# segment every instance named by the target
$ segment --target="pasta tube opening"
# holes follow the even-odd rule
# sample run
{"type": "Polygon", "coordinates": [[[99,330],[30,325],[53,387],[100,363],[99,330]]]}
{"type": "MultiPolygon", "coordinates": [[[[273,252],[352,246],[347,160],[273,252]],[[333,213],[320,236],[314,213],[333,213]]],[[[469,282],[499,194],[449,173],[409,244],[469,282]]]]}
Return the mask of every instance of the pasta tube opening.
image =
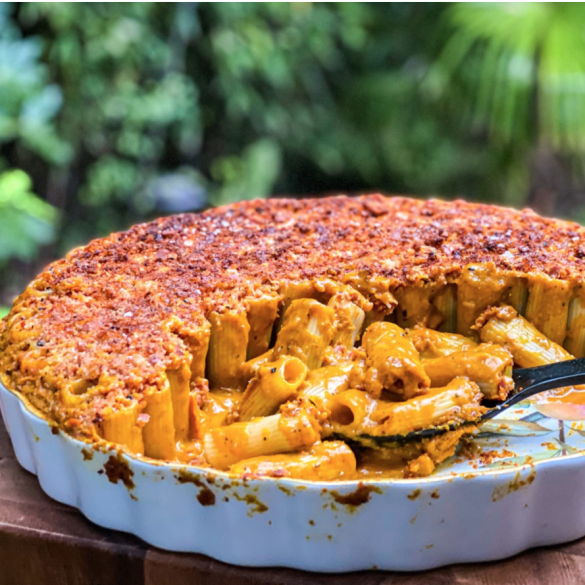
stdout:
{"type": "Polygon", "coordinates": [[[357,390],[347,390],[332,397],[329,403],[330,415],[329,419],[334,427],[350,427],[359,432],[365,432],[365,428],[376,426],[370,419],[370,415],[377,406],[377,402],[370,396],[364,392],[357,390]]]}
{"type": "Polygon", "coordinates": [[[255,376],[250,382],[244,394],[240,407],[240,421],[249,421],[254,417],[270,415],[277,411],[279,406],[296,395],[299,388],[304,381],[307,373],[307,367],[297,358],[289,356],[282,356],[276,360],[266,363],[259,367],[255,376]]]}

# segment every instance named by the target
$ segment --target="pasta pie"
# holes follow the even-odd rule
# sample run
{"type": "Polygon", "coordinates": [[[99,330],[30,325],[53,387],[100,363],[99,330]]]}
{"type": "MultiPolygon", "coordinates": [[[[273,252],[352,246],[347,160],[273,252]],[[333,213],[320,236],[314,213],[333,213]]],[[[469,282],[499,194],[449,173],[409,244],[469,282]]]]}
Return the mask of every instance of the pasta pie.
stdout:
{"type": "MultiPolygon", "coordinates": [[[[3,384],[22,398],[33,411],[61,431],[93,444],[113,447],[137,457],[214,468],[242,477],[287,477],[322,481],[374,477],[412,477],[428,475],[476,430],[475,422],[485,409],[513,393],[512,368],[532,366],[585,356],[585,230],[575,224],[542,218],[530,211],[515,211],[491,206],[373,195],[309,200],[250,201],[208,211],[160,219],[90,243],[49,266],[18,298],[0,327],[0,374],[3,384]],[[407,440],[407,433],[428,428],[445,429],[434,438],[407,440]]],[[[579,388],[553,392],[553,400],[576,399],[579,388]]]]}

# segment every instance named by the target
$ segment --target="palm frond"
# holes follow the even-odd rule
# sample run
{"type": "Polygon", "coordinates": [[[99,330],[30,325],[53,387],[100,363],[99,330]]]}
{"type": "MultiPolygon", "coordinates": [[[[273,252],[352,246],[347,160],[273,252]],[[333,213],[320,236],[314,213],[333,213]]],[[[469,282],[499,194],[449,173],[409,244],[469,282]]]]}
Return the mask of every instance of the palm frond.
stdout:
{"type": "Polygon", "coordinates": [[[448,85],[450,76],[463,75],[467,77],[465,84],[473,106],[473,126],[484,125],[493,139],[512,144],[525,141],[549,143],[556,151],[576,154],[585,150],[585,7],[580,3],[456,3],[447,11],[447,18],[454,31],[443,49],[437,64],[448,85]]]}

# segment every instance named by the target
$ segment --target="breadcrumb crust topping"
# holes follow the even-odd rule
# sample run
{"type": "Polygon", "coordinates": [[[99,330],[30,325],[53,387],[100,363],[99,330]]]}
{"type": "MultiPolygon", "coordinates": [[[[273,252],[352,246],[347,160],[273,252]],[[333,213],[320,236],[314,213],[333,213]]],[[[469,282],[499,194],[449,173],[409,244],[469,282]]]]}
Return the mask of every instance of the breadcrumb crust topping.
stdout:
{"type": "Polygon", "coordinates": [[[563,280],[582,281],[585,267],[585,230],[574,223],[542,218],[530,210],[516,211],[489,205],[369,195],[353,198],[343,196],[300,200],[278,199],[248,201],[199,213],[166,217],[93,241],[47,267],[16,301],[10,313],[0,324],[0,374],[5,385],[26,395],[31,404],[71,432],[89,435],[107,403],[139,401],[150,388],[163,387],[166,369],[175,368],[186,359],[188,350],[184,340],[204,325],[211,311],[246,311],[249,300],[264,295],[277,295],[288,283],[319,278],[349,283],[357,275],[364,279],[385,278],[393,287],[424,280],[442,281],[457,277],[467,263],[493,262],[497,268],[519,274],[537,273],[563,280]]]}

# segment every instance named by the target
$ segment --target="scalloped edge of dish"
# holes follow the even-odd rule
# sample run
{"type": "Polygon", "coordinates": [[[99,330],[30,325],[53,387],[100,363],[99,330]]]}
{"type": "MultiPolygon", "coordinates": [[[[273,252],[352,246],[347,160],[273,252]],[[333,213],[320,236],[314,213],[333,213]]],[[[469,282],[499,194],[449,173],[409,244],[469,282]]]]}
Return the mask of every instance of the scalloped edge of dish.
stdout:
{"type": "Polygon", "coordinates": [[[104,527],[128,532],[157,547],[172,551],[201,553],[235,565],[260,567],[279,566],[330,573],[373,569],[409,571],[428,569],[455,563],[489,561],[508,557],[532,547],[566,542],[585,535],[585,501],[577,487],[585,482],[585,470],[580,453],[511,468],[408,480],[374,480],[325,483],[280,479],[237,480],[224,473],[177,464],[157,464],[134,458],[112,449],[94,447],[53,429],[48,422],[30,411],[22,399],[0,383],[0,406],[19,464],[36,475],[44,492],[57,501],[76,507],[91,521],[104,527]]]}

